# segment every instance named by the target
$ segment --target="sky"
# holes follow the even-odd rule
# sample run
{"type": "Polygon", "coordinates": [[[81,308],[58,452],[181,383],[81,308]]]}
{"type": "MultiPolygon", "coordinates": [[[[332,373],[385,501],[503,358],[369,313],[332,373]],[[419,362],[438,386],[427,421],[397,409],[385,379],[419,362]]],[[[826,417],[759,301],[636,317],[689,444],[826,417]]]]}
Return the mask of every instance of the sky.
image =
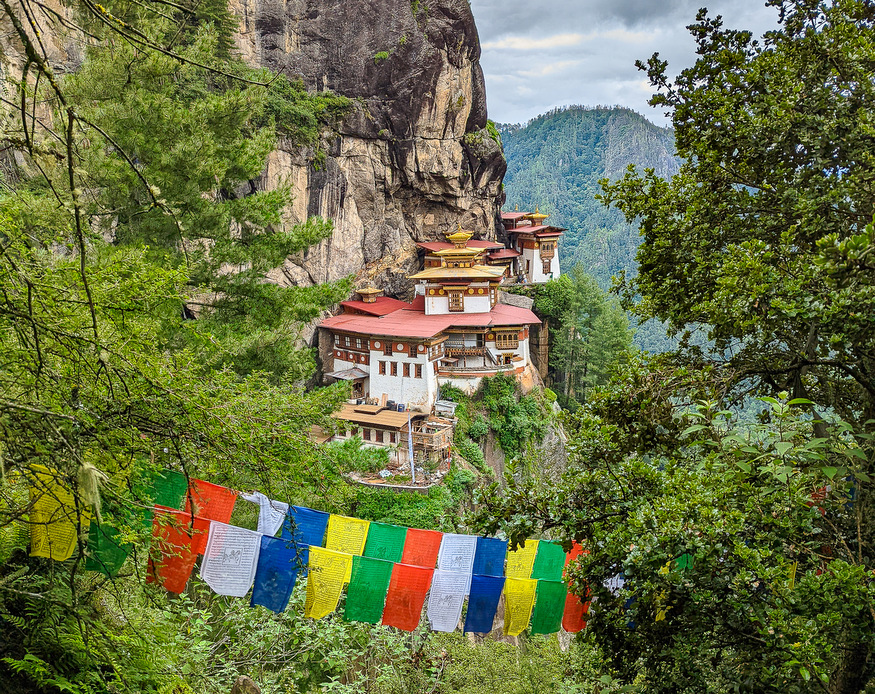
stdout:
{"type": "Polygon", "coordinates": [[[712,15],[723,15],[727,27],[748,29],[759,35],[776,26],[777,11],[764,5],[763,0],[661,0],[471,0],[482,48],[481,64],[485,72],[489,118],[500,123],[522,123],[555,107],[571,104],[625,106],[636,110],[658,125],[670,125],[663,113],[647,104],[652,92],[645,73],[638,71],[634,64],[636,59],[647,60],[655,51],[669,63],[669,74],[674,75],[695,61],[695,44],[686,27],[694,21],[698,7],[707,6],[712,15]]]}

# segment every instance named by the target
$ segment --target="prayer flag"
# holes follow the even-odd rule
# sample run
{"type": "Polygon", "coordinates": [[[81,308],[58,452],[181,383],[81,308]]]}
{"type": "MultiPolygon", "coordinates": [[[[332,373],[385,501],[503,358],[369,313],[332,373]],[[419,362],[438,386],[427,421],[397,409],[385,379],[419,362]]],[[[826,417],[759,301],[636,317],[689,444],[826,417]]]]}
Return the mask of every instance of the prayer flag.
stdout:
{"type": "Polygon", "coordinates": [[[454,534],[444,534],[442,540],[438,557],[437,568],[443,571],[450,571],[471,574],[473,566],[477,542],[477,536],[454,534]]]}
{"type": "Polygon", "coordinates": [[[176,509],[180,508],[188,487],[188,482],[184,474],[171,470],[162,470],[155,473],[151,478],[147,492],[154,505],[176,509]]]}
{"type": "Polygon", "coordinates": [[[337,552],[341,552],[352,555],[361,555],[364,549],[369,525],[369,521],[331,514],[329,518],[326,539],[326,548],[337,552]]]}
{"type": "Polygon", "coordinates": [[[209,529],[209,520],[198,517],[184,511],[156,507],[153,522],[153,537],[148,569],[147,582],[160,584],[167,590],[176,594],[183,592],[196,562],[197,554],[194,548],[195,540],[205,536],[209,529]]]}
{"type": "Polygon", "coordinates": [[[347,620],[363,622],[374,624],[378,623],[382,616],[388,588],[394,566],[392,562],[376,558],[360,556],[354,556],[353,561],[352,575],[347,591],[347,596],[344,615],[347,620]]]}
{"type": "Polygon", "coordinates": [[[579,596],[569,591],[566,596],[562,620],[562,628],[567,632],[572,633],[576,633],[584,629],[586,625],[586,616],[589,610],[591,602],[589,599],[589,589],[587,589],[586,598],[584,602],[579,596]]]}
{"type": "Polygon", "coordinates": [[[392,626],[407,631],[414,631],[419,624],[423,605],[430,585],[434,569],[395,563],[393,569],[383,613],[383,625],[392,626]]]}
{"type": "Polygon", "coordinates": [[[393,562],[400,562],[402,557],[408,528],[383,523],[371,522],[368,532],[365,548],[363,554],[367,557],[393,562]]]}
{"type": "Polygon", "coordinates": [[[250,530],[212,521],[209,530],[208,538],[200,571],[200,575],[207,585],[217,594],[235,597],[244,597],[252,586],[256,570],[260,548],[261,533],[250,530]]]}
{"type": "Polygon", "coordinates": [[[564,606],[568,592],[565,584],[560,581],[537,580],[536,597],[531,620],[531,634],[549,634],[558,632],[563,618],[564,606]]]}
{"type": "Polygon", "coordinates": [[[297,544],[318,547],[322,547],[330,514],[324,512],[302,507],[290,506],[287,517],[284,523],[281,538],[288,540],[294,540],[297,544]]]}
{"type": "MultiPolygon", "coordinates": [[[[215,520],[226,524],[230,522],[237,496],[234,491],[222,486],[192,478],[185,499],[184,511],[190,514],[194,508],[194,515],[207,520],[215,520]]],[[[207,534],[195,537],[192,547],[196,554],[203,554],[207,540],[207,534]]]]}
{"type": "MultiPolygon", "coordinates": [[[[584,597],[585,602],[577,595],[569,590],[566,596],[562,620],[562,628],[569,633],[577,633],[586,627],[586,616],[588,613],[591,601],[589,599],[590,592],[587,586],[584,597]]],[[[574,542],[571,550],[567,555],[565,566],[566,570],[570,564],[576,560],[578,556],[585,552],[579,543],[574,542]]]]}
{"type": "Polygon", "coordinates": [[[505,581],[504,576],[491,576],[474,574],[472,578],[470,594],[464,627],[464,632],[487,633],[492,630],[493,624],[505,581]]]}
{"type": "Polygon", "coordinates": [[[517,636],[527,628],[532,614],[538,581],[534,579],[508,577],[504,585],[505,603],[504,630],[505,635],[517,636]]]}
{"type": "Polygon", "coordinates": [[[519,547],[516,551],[512,551],[507,554],[507,565],[506,574],[507,578],[527,579],[531,578],[533,568],[538,549],[539,540],[526,540],[523,546],[519,547]]]}
{"type": "Polygon", "coordinates": [[[84,569],[97,571],[109,576],[114,576],[121,568],[128,556],[131,545],[122,541],[122,536],[118,529],[105,522],[92,522],[89,531],[87,554],[84,569]]]}
{"type": "Polygon", "coordinates": [[[305,602],[305,616],[316,619],[320,619],[334,611],[337,607],[345,583],[350,580],[352,568],[352,555],[318,547],[311,546],[309,550],[309,574],[305,602]]]}
{"type": "Polygon", "coordinates": [[[549,541],[541,540],[538,545],[537,553],[534,562],[531,577],[536,579],[540,579],[552,581],[561,581],[566,558],[565,553],[561,546],[557,543],[549,541]]]}
{"type": "Polygon", "coordinates": [[[688,553],[684,553],[675,560],[675,566],[679,571],[684,572],[689,570],[693,567],[694,561],[694,556],[688,553]]]}
{"type": "Polygon", "coordinates": [[[428,604],[427,613],[432,631],[451,632],[455,630],[460,619],[464,600],[469,588],[471,580],[471,575],[454,571],[447,571],[438,569],[434,572],[428,604]]]}
{"type": "Polygon", "coordinates": [[[507,541],[496,538],[477,537],[476,545],[476,549],[472,571],[473,575],[490,576],[504,576],[504,565],[507,552],[507,541]]]}
{"type": "Polygon", "coordinates": [[[287,503],[272,500],[260,492],[256,491],[250,494],[241,494],[243,499],[259,506],[259,515],[257,525],[257,532],[266,535],[273,537],[283,524],[288,512],[289,506],[287,503]]]}
{"type": "Polygon", "coordinates": [[[442,532],[410,528],[407,533],[401,563],[408,565],[434,569],[442,540],[442,532]]]}
{"type": "Polygon", "coordinates": [[[250,603],[251,606],[261,605],[277,613],[284,612],[295,585],[299,570],[308,563],[308,546],[297,545],[291,541],[262,535],[260,541],[261,545],[250,603]]]}
{"type": "Polygon", "coordinates": [[[63,561],[71,557],[78,543],[79,532],[89,529],[90,511],[83,509],[77,510],[77,503],[73,493],[65,483],[59,472],[40,465],[31,465],[28,474],[30,486],[30,508],[29,518],[31,541],[31,556],[45,557],[58,561],[63,561]]]}

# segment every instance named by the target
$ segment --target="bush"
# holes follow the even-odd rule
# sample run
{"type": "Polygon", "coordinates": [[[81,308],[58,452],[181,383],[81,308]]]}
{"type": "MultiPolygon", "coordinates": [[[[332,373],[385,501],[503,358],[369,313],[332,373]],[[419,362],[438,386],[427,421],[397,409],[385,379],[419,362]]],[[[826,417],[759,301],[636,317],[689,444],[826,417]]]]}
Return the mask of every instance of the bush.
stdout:
{"type": "Polygon", "coordinates": [[[482,449],[466,435],[461,435],[457,432],[455,439],[455,445],[460,455],[467,461],[481,471],[485,470],[486,467],[484,455],[482,449]]]}
{"type": "Polygon", "coordinates": [[[489,426],[482,414],[478,414],[475,420],[473,421],[468,430],[468,435],[473,439],[479,439],[487,435],[489,430],[489,426]]]}

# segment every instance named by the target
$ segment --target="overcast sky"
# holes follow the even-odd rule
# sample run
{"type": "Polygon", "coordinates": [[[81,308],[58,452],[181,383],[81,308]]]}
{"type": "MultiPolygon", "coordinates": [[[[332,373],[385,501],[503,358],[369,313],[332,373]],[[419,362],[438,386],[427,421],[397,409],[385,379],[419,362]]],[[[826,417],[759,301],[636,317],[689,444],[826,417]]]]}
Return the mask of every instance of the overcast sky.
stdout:
{"type": "Polygon", "coordinates": [[[482,44],[481,62],[485,73],[489,118],[500,123],[522,123],[554,107],[571,104],[628,106],[660,125],[668,125],[667,119],[646,103],[652,91],[644,73],[635,69],[635,59],[647,59],[656,51],[668,62],[672,76],[695,61],[695,44],[685,27],[694,21],[697,9],[704,5],[713,14],[723,15],[727,27],[750,29],[758,35],[776,26],[777,10],[765,7],[763,0],[617,0],[470,0],[482,44]]]}

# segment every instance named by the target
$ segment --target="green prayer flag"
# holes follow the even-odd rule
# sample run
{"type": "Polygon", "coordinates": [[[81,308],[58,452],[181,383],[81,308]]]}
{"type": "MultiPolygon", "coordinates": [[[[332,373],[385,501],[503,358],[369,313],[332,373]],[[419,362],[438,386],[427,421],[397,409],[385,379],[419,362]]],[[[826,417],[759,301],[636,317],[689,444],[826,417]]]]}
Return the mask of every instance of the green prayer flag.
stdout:
{"type": "Polygon", "coordinates": [[[391,562],[364,556],[354,556],[351,579],[347,589],[347,594],[344,617],[348,620],[375,624],[381,620],[387,592],[394,564],[391,562]]]}
{"type": "MultiPolygon", "coordinates": [[[[153,505],[157,505],[175,509],[182,509],[182,503],[188,489],[188,483],[185,475],[177,471],[169,470],[162,470],[143,480],[142,485],[138,491],[138,497],[144,499],[147,504],[150,498],[153,505]]],[[[144,526],[151,525],[153,518],[152,508],[147,508],[143,514],[144,526]]]]}
{"type": "Polygon", "coordinates": [[[531,620],[530,630],[532,634],[551,634],[559,631],[562,620],[567,592],[567,587],[560,581],[538,580],[535,603],[531,620]]]}
{"type": "Polygon", "coordinates": [[[98,571],[108,576],[113,576],[118,572],[126,560],[131,548],[130,544],[121,542],[121,533],[114,527],[105,522],[99,523],[92,521],[89,529],[89,533],[85,565],[86,570],[98,571]]]}
{"type": "Polygon", "coordinates": [[[684,553],[675,560],[675,567],[680,571],[686,571],[692,568],[694,561],[694,557],[688,553],[684,553]]]}
{"type": "Polygon", "coordinates": [[[566,557],[564,550],[558,543],[542,540],[539,543],[536,557],[534,563],[531,578],[552,581],[561,581],[566,557]]]}
{"type": "Polygon", "coordinates": [[[383,523],[371,522],[363,555],[369,557],[392,562],[401,562],[407,532],[407,528],[383,523]]]}

